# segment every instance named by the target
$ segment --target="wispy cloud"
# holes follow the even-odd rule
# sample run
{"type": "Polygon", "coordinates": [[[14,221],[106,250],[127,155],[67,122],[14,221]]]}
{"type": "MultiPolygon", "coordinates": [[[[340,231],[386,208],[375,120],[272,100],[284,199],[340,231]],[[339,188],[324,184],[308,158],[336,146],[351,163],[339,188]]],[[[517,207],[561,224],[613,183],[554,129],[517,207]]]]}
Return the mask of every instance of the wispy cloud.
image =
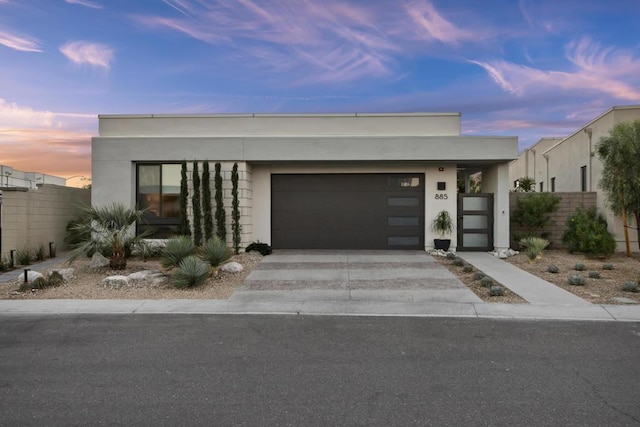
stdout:
{"type": "Polygon", "coordinates": [[[87,64],[93,66],[101,67],[109,69],[114,54],[112,49],[108,46],[98,43],[83,41],[73,41],[65,44],[60,47],[60,50],[68,59],[77,64],[87,64]]]}
{"type": "Polygon", "coordinates": [[[454,47],[463,42],[476,42],[481,31],[462,29],[449,20],[428,0],[412,0],[391,6],[383,2],[351,3],[335,0],[328,0],[321,4],[311,0],[287,0],[265,3],[252,0],[220,0],[214,3],[191,0],[163,0],[173,11],[169,16],[135,16],[134,20],[149,28],[173,30],[216,47],[230,47],[247,59],[257,59],[260,66],[269,67],[275,71],[289,70],[298,72],[301,77],[298,81],[343,82],[366,77],[381,77],[391,75],[401,59],[419,49],[425,51],[425,44],[439,44],[454,47]]]}
{"type": "Polygon", "coordinates": [[[91,8],[97,9],[101,9],[104,7],[103,6],[95,2],[88,0],[64,0],[68,3],[71,4],[75,4],[91,8]]]}
{"type": "Polygon", "coordinates": [[[20,51],[35,52],[42,52],[40,44],[36,39],[23,36],[16,35],[6,31],[0,31],[0,44],[12,49],[20,51]]]}
{"type": "Polygon", "coordinates": [[[567,46],[567,60],[574,65],[574,69],[569,71],[559,70],[545,70],[526,66],[503,60],[493,61],[470,61],[485,69],[494,81],[506,92],[520,96],[543,91],[560,91],[576,93],[600,93],[625,102],[640,102],[640,90],[637,85],[640,81],[640,61],[628,51],[611,47],[605,48],[587,38],[583,38],[577,42],[571,43],[567,46]]]}
{"type": "Polygon", "coordinates": [[[60,113],[36,110],[8,102],[0,98],[0,162],[22,170],[35,171],[57,175],[90,174],[90,145],[91,137],[95,132],[97,121],[95,114],[60,113]]]}

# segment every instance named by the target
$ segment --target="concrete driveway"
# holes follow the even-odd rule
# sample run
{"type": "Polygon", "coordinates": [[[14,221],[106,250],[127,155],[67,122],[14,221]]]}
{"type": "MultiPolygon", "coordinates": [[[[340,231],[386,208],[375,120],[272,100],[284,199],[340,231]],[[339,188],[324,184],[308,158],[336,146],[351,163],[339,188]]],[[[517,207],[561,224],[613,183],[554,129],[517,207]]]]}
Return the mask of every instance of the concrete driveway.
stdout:
{"type": "Polygon", "coordinates": [[[234,301],[386,301],[409,302],[447,302],[464,303],[481,302],[481,300],[446,269],[425,252],[414,251],[279,250],[268,256],[250,273],[243,285],[230,298],[234,301]]]}

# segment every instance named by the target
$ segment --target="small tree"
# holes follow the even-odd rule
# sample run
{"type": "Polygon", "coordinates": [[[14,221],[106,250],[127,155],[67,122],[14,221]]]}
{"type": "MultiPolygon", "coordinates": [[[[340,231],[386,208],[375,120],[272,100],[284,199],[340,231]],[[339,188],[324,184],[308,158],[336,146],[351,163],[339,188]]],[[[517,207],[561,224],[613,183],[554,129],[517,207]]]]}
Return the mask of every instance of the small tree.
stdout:
{"type": "Polygon", "coordinates": [[[189,222],[187,209],[188,205],[188,193],[187,170],[187,165],[186,161],[182,161],[181,178],[180,201],[180,219],[181,221],[179,231],[180,235],[190,236],[191,234],[190,226],[189,222]]]}
{"type": "Polygon", "coordinates": [[[532,237],[545,237],[546,233],[546,228],[552,224],[551,216],[558,208],[560,198],[552,193],[531,193],[522,197],[517,200],[517,207],[511,215],[511,220],[513,224],[519,227],[523,238],[532,237]]]}
{"type": "Polygon", "coordinates": [[[603,164],[603,170],[599,185],[604,191],[609,205],[614,213],[622,217],[627,248],[627,255],[630,256],[630,251],[628,235],[628,228],[626,219],[627,215],[635,216],[640,249],[640,201],[640,119],[630,122],[622,122],[615,124],[610,132],[609,136],[601,138],[596,148],[597,153],[603,164]]]}
{"type": "Polygon", "coordinates": [[[203,161],[202,186],[202,201],[204,233],[204,240],[206,241],[212,238],[213,234],[213,217],[210,184],[209,161],[203,161]]]}
{"type": "Polygon", "coordinates": [[[238,167],[237,163],[234,163],[231,176],[232,184],[232,222],[233,242],[235,255],[239,253],[239,249],[241,237],[240,214],[238,195],[238,167]]]}
{"type": "Polygon", "coordinates": [[[216,207],[215,211],[216,229],[216,235],[224,242],[226,242],[226,220],[223,199],[222,179],[221,172],[221,164],[216,162],[215,167],[215,175],[214,179],[215,183],[215,195],[216,207]]]}
{"type": "Polygon", "coordinates": [[[534,178],[524,176],[526,177],[522,177],[517,180],[517,186],[514,191],[523,192],[531,192],[535,191],[535,186],[536,182],[534,178]]]}
{"type": "Polygon", "coordinates": [[[192,201],[194,230],[193,235],[194,243],[196,246],[200,246],[202,242],[202,226],[201,219],[202,215],[201,210],[200,177],[199,176],[198,165],[196,161],[194,161],[192,182],[193,180],[193,192],[192,201]]]}

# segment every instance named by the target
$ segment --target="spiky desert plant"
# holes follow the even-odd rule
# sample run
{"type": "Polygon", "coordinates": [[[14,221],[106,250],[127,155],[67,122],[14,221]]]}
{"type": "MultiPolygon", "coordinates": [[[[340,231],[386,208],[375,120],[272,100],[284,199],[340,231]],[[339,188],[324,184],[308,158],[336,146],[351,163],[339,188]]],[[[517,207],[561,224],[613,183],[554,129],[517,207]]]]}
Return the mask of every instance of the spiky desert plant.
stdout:
{"type": "Polygon", "coordinates": [[[505,290],[503,287],[493,285],[495,286],[491,286],[489,290],[489,295],[493,297],[496,296],[504,296],[505,292],[505,290]]]}
{"type": "Polygon", "coordinates": [[[610,263],[604,263],[602,267],[603,270],[614,270],[614,264],[610,263]]]}
{"type": "Polygon", "coordinates": [[[211,271],[210,265],[195,256],[188,256],[181,261],[171,277],[170,281],[173,286],[177,288],[185,288],[198,286],[204,283],[210,275],[211,271]]]}
{"type": "Polygon", "coordinates": [[[483,277],[480,282],[481,287],[490,288],[494,283],[493,279],[487,276],[483,277]]]}
{"type": "Polygon", "coordinates": [[[215,198],[216,206],[215,211],[216,231],[216,235],[224,242],[226,242],[226,216],[224,208],[223,195],[221,168],[221,163],[216,163],[214,167],[215,169],[214,183],[215,189],[215,198]]]}
{"type": "Polygon", "coordinates": [[[234,253],[237,255],[239,251],[241,236],[240,214],[238,192],[238,164],[234,163],[232,170],[231,180],[232,182],[232,225],[231,223],[233,238],[233,243],[234,253]]]}
{"type": "Polygon", "coordinates": [[[448,260],[453,260],[457,257],[455,253],[451,252],[447,252],[446,256],[444,257],[448,260]]]}
{"type": "Polygon", "coordinates": [[[192,204],[193,216],[193,230],[194,228],[193,236],[194,244],[199,247],[202,242],[202,223],[201,218],[202,218],[200,186],[200,179],[197,161],[194,161],[193,166],[192,178],[193,186],[192,204]]]}
{"type": "Polygon", "coordinates": [[[64,279],[62,275],[57,271],[53,271],[49,276],[47,280],[48,280],[48,286],[55,287],[61,286],[64,283],[64,279]]]}
{"type": "Polygon", "coordinates": [[[452,263],[453,263],[453,265],[461,267],[465,265],[465,261],[462,258],[458,257],[454,259],[452,263]]]}
{"type": "Polygon", "coordinates": [[[163,267],[168,268],[177,267],[183,259],[194,254],[195,248],[194,244],[188,236],[178,236],[167,240],[166,245],[162,251],[162,260],[161,262],[163,267]]]}
{"type": "Polygon", "coordinates": [[[185,160],[181,164],[181,178],[180,201],[180,220],[179,235],[191,235],[190,226],[188,216],[188,187],[187,168],[187,164],[185,160]]]}
{"type": "Polygon", "coordinates": [[[530,263],[534,263],[540,255],[549,244],[549,240],[539,237],[528,237],[521,240],[520,243],[522,246],[525,253],[528,258],[530,263]]]}
{"type": "Polygon", "coordinates": [[[473,277],[475,281],[476,280],[482,280],[482,279],[487,276],[482,272],[476,272],[473,277]]]}
{"type": "Polygon", "coordinates": [[[589,271],[588,276],[589,278],[596,279],[600,279],[601,277],[600,273],[597,271],[589,271]]]}
{"type": "Polygon", "coordinates": [[[202,182],[202,204],[203,218],[204,238],[205,242],[213,237],[213,230],[214,226],[213,221],[213,215],[210,184],[211,178],[210,179],[209,161],[205,160],[203,163],[202,182]]]}
{"type": "Polygon", "coordinates": [[[576,286],[584,286],[586,283],[585,279],[580,275],[571,275],[568,280],[569,285],[576,286]]]}
{"type": "Polygon", "coordinates": [[[579,271],[584,271],[586,268],[585,264],[581,263],[578,263],[574,265],[574,270],[579,271]]]}
{"type": "Polygon", "coordinates": [[[199,250],[199,256],[204,260],[208,262],[213,267],[217,266],[226,260],[230,258],[231,252],[224,242],[222,242],[218,237],[214,237],[207,240],[199,250]]]}
{"type": "Polygon", "coordinates": [[[472,265],[466,264],[465,266],[464,264],[462,271],[465,273],[470,273],[474,271],[474,267],[472,265]]]}
{"type": "Polygon", "coordinates": [[[126,268],[126,259],[134,246],[148,235],[148,233],[136,234],[134,228],[136,223],[143,220],[144,209],[130,208],[118,203],[112,203],[97,207],[88,206],[81,209],[86,220],[78,222],[72,226],[74,234],[85,236],[84,240],[72,246],[72,254],[69,260],[70,264],[80,256],[98,251],[105,252],[109,257],[111,269],[120,270],[126,268]]]}
{"type": "Polygon", "coordinates": [[[547,267],[547,272],[554,274],[560,273],[559,272],[559,268],[557,265],[553,264],[547,267]]]}
{"type": "Polygon", "coordinates": [[[623,285],[622,290],[626,292],[631,292],[635,293],[640,292],[640,288],[636,282],[632,281],[625,281],[623,285]]]}

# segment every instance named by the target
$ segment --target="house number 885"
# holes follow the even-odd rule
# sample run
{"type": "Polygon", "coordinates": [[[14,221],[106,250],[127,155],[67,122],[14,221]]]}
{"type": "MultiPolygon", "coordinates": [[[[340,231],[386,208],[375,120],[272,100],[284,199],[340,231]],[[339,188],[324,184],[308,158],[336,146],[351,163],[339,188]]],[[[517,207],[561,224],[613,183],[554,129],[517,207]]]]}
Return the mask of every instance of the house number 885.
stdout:
{"type": "Polygon", "coordinates": [[[448,194],[444,193],[439,193],[435,194],[435,199],[438,200],[447,200],[448,198],[448,194]]]}

